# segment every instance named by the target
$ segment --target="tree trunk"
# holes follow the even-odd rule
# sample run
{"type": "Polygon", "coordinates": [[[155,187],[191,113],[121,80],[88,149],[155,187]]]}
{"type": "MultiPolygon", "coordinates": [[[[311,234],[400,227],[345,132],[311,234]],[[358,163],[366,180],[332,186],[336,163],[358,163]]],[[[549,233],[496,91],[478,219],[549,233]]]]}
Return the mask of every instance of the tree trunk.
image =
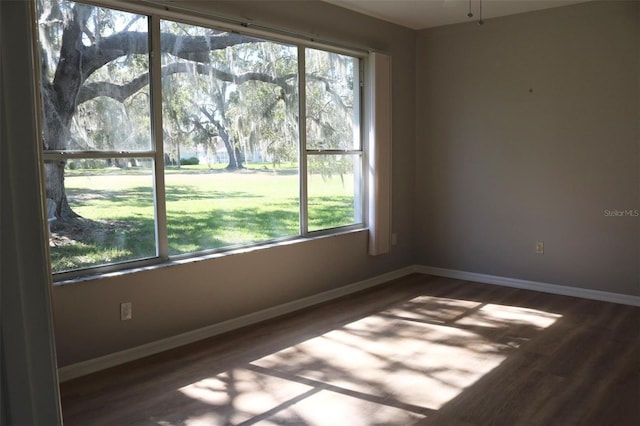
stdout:
{"type": "Polygon", "coordinates": [[[55,214],[56,218],[63,220],[78,217],[78,215],[73,211],[69,205],[67,198],[64,181],[65,173],[65,166],[66,162],[62,160],[54,160],[50,161],[45,161],[44,167],[45,171],[46,195],[46,198],[52,199],[56,204],[56,210],[55,214]]]}
{"type": "MultiPolygon", "coordinates": [[[[70,137],[70,123],[76,111],[77,103],[77,95],[83,83],[83,79],[81,74],[83,53],[78,47],[83,33],[82,29],[86,24],[92,6],[76,4],[73,10],[73,17],[65,27],[61,42],[60,55],[53,82],[42,81],[42,95],[44,124],[43,129],[45,150],[65,150],[70,137]]],[[[56,204],[56,217],[61,220],[79,217],[70,208],[66,195],[64,184],[64,161],[57,160],[45,163],[46,193],[56,204]]]]}
{"type": "Polygon", "coordinates": [[[177,162],[177,168],[180,169],[181,167],[181,157],[180,148],[180,144],[179,137],[176,143],[177,162]]]}
{"type": "Polygon", "coordinates": [[[236,161],[240,169],[244,168],[243,164],[245,161],[244,155],[242,151],[240,150],[238,146],[235,146],[236,161]]]}
{"type": "MultiPolygon", "coordinates": [[[[66,111],[58,106],[54,101],[54,93],[48,85],[43,88],[43,110],[44,124],[43,129],[45,150],[50,150],[57,151],[66,149],[67,142],[70,136],[69,131],[69,126],[70,118],[73,114],[74,110],[66,111]]],[[[72,211],[67,200],[64,181],[65,166],[66,162],[61,160],[53,160],[49,161],[45,161],[45,181],[46,197],[53,200],[56,205],[56,210],[55,215],[59,220],[63,220],[78,217],[78,215],[72,211]]]]}
{"type": "Polygon", "coordinates": [[[231,142],[230,137],[228,133],[225,129],[219,122],[215,121],[214,123],[218,130],[219,135],[223,141],[229,157],[229,162],[226,169],[231,170],[243,169],[243,164],[241,156],[239,151],[231,142]]]}
{"type": "Polygon", "coordinates": [[[64,182],[64,173],[65,161],[57,160],[52,161],[45,161],[44,165],[46,182],[46,195],[56,203],[55,217],[61,220],[69,219],[79,217],[75,212],[74,213],[68,203],[64,182]]]}

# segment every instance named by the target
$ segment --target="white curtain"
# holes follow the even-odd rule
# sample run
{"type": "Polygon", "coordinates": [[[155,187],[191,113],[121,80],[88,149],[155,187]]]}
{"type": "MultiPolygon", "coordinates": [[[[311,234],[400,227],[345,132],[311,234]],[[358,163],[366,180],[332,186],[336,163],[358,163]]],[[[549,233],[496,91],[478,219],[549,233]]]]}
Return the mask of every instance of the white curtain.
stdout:
{"type": "Polygon", "coordinates": [[[391,97],[391,56],[375,52],[370,54],[367,60],[365,84],[365,100],[366,116],[365,127],[367,148],[366,153],[367,178],[369,187],[368,218],[367,224],[369,228],[369,255],[377,255],[388,253],[391,247],[392,220],[391,216],[392,198],[391,190],[392,164],[392,120],[391,97]]]}

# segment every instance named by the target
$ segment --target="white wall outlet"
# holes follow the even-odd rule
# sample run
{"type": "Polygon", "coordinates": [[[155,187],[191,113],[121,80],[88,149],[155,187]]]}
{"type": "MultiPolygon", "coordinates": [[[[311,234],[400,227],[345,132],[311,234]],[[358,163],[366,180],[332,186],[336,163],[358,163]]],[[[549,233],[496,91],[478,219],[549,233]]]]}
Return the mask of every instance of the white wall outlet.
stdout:
{"type": "Polygon", "coordinates": [[[535,249],[535,253],[538,254],[543,254],[544,252],[544,243],[542,242],[536,242],[535,249]]]}
{"type": "Polygon", "coordinates": [[[120,304],[120,316],[122,321],[129,320],[133,319],[132,318],[132,303],[130,302],[125,302],[120,304]]]}
{"type": "Polygon", "coordinates": [[[396,233],[392,233],[391,236],[391,243],[393,246],[397,245],[397,235],[396,233]]]}

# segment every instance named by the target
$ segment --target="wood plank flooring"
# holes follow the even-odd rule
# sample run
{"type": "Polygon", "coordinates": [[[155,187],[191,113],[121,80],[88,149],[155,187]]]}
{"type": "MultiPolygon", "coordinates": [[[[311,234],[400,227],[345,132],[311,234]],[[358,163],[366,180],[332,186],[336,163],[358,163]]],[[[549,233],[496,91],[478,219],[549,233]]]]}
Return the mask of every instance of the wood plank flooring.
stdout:
{"type": "Polygon", "coordinates": [[[260,324],[61,384],[64,425],[416,425],[640,425],[640,308],[415,274],[373,289],[260,324]]]}

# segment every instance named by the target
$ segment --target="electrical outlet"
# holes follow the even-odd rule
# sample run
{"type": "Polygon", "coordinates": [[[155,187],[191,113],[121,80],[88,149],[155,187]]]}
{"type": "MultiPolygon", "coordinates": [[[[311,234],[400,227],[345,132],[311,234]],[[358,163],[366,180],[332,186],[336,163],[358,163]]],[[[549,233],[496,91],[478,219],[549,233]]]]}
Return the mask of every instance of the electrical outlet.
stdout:
{"type": "Polygon", "coordinates": [[[132,303],[130,302],[125,302],[120,304],[120,316],[122,321],[129,320],[133,319],[132,318],[132,303]]]}
{"type": "Polygon", "coordinates": [[[538,254],[543,254],[544,252],[544,243],[542,242],[536,242],[535,249],[535,253],[538,254]]]}
{"type": "Polygon", "coordinates": [[[396,233],[392,233],[391,238],[391,243],[393,246],[397,245],[397,235],[396,233]]]}

